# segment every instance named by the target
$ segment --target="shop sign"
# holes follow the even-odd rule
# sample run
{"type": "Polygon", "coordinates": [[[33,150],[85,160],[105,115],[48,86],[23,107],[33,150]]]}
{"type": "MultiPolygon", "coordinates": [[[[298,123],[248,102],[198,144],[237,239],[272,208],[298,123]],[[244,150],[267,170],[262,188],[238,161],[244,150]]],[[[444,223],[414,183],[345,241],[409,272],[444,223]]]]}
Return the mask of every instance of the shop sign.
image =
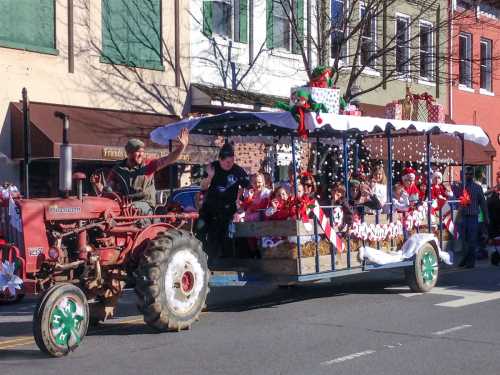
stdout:
{"type": "MultiPolygon", "coordinates": [[[[102,147],[102,158],[105,160],[118,160],[125,159],[127,156],[124,148],[118,147],[102,147]]],[[[169,154],[169,150],[151,149],[145,149],[145,159],[154,159],[163,157],[169,154]]],[[[191,157],[189,153],[182,153],[178,160],[180,162],[190,162],[191,157]]]]}

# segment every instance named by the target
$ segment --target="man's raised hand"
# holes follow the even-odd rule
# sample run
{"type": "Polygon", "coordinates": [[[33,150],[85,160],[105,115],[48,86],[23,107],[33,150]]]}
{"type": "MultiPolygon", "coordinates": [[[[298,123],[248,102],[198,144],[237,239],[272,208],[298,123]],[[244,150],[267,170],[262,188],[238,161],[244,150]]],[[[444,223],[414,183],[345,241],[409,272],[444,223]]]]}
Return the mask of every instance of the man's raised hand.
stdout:
{"type": "Polygon", "coordinates": [[[177,138],[177,141],[181,144],[183,148],[186,148],[188,144],[189,140],[189,132],[187,128],[182,128],[177,138]]]}

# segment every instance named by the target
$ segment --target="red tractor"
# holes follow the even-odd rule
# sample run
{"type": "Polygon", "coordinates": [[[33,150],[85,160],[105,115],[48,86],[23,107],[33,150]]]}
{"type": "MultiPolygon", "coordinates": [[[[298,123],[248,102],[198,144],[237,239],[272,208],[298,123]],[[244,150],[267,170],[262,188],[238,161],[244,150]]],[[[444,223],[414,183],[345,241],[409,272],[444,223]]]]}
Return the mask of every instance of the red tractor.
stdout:
{"type": "Polygon", "coordinates": [[[209,274],[206,255],[191,230],[180,229],[191,227],[198,214],[169,213],[162,215],[140,215],[129,198],[108,190],[98,196],[87,196],[82,190],[84,174],[71,172],[71,147],[68,142],[69,118],[57,113],[64,121],[64,135],[61,150],[59,188],[62,195],[58,198],[24,199],[10,200],[3,208],[0,235],[5,243],[0,245],[0,299],[11,300],[24,294],[41,296],[34,313],[33,322],[35,340],[40,349],[49,355],[57,357],[65,355],[79,346],[87,331],[90,322],[102,321],[112,316],[127,280],[133,280],[138,300],[138,308],[143,313],[146,324],[160,331],[177,331],[189,328],[198,317],[205,304],[208,288],[209,274]],[[73,179],[77,185],[77,196],[69,196],[73,179]]]}

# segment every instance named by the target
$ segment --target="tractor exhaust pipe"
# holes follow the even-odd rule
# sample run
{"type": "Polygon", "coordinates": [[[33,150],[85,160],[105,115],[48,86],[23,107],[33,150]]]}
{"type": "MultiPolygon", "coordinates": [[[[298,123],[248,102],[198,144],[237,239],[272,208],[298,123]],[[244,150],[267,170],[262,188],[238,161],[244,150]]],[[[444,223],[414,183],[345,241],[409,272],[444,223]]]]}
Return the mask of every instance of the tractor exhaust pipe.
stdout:
{"type": "Polygon", "coordinates": [[[59,179],[59,192],[62,197],[68,197],[72,189],[72,148],[69,142],[69,116],[61,112],[54,112],[55,117],[60,118],[63,122],[63,141],[60,147],[59,179]]]}

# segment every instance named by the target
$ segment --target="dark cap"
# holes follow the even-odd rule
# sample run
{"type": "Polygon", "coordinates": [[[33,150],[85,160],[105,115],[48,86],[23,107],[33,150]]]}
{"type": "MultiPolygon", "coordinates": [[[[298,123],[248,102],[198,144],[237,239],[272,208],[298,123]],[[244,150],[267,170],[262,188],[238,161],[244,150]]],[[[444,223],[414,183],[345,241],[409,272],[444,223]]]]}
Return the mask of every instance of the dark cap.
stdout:
{"type": "Polygon", "coordinates": [[[221,148],[219,152],[219,159],[224,159],[228,157],[234,157],[234,151],[233,147],[230,143],[226,142],[221,148]]]}
{"type": "Polygon", "coordinates": [[[134,138],[131,139],[130,138],[125,146],[125,149],[127,153],[134,152],[145,146],[144,142],[138,139],[134,138]]]}
{"type": "Polygon", "coordinates": [[[465,174],[474,174],[474,168],[469,166],[470,167],[466,167],[465,172],[465,174]]]}

